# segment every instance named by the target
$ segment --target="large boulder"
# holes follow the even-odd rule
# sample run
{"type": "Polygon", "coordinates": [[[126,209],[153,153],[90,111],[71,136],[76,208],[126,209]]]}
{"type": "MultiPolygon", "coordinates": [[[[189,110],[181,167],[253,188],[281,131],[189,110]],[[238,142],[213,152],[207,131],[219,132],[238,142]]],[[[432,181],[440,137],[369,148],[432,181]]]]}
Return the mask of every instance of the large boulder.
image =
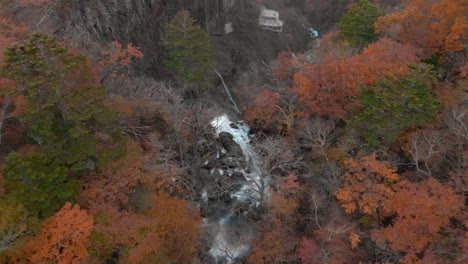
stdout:
{"type": "Polygon", "coordinates": [[[242,156],[242,151],[239,145],[234,141],[233,136],[233,135],[227,132],[220,132],[219,135],[218,141],[219,139],[219,141],[227,152],[226,155],[231,157],[236,156],[242,156]]]}

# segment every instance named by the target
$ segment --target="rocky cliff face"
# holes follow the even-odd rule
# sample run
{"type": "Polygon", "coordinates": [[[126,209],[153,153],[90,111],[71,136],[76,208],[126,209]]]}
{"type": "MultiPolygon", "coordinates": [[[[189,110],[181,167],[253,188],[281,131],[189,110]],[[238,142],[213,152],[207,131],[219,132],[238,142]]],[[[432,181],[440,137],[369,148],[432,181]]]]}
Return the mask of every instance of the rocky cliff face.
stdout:
{"type": "Polygon", "coordinates": [[[292,7],[287,4],[271,5],[272,9],[278,7],[281,19],[285,20],[285,26],[281,34],[263,31],[257,28],[257,21],[259,13],[259,6],[250,0],[76,0],[58,2],[54,8],[57,12],[51,12],[52,24],[56,25],[53,33],[65,37],[72,38],[75,43],[84,46],[89,45],[90,41],[105,43],[115,40],[125,43],[133,43],[141,48],[145,56],[134,71],[141,75],[146,75],[160,79],[165,79],[167,73],[163,68],[164,50],[161,45],[161,37],[164,33],[165,26],[178,10],[186,9],[210,35],[212,47],[214,51],[216,68],[226,77],[245,70],[251,62],[268,62],[276,58],[277,53],[281,50],[290,50],[296,52],[304,48],[307,41],[307,34],[301,25],[304,18],[301,9],[292,7]],[[231,26],[234,32],[225,34],[231,26]]]}
{"type": "Polygon", "coordinates": [[[160,76],[163,72],[161,68],[162,52],[160,41],[166,24],[176,12],[182,9],[187,9],[198,21],[209,34],[218,36],[224,34],[225,24],[229,22],[237,23],[239,10],[243,5],[244,0],[79,0],[70,2],[64,1],[56,8],[62,11],[56,13],[60,15],[53,18],[57,24],[63,26],[54,33],[69,36],[79,42],[90,40],[102,42],[117,40],[123,43],[132,43],[141,47],[145,55],[141,66],[146,73],[151,75],[160,76]]]}
{"type": "Polygon", "coordinates": [[[204,10],[205,14],[204,21],[205,27],[207,31],[210,35],[221,35],[225,34],[226,24],[233,23],[237,23],[239,19],[239,16],[241,5],[242,0],[204,0],[204,10]]]}
{"type": "Polygon", "coordinates": [[[244,0],[110,0],[86,0],[82,1],[74,1],[70,6],[70,12],[62,17],[65,20],[73,27],[86,30],[98,39],[118,39],[129,40],[136,34],[146,33],[147,38],[151,37],[150,33],[156,31],[160,32],[165,23],[178,11],[182,9],[187,9],[208,32],[219,33],[223,32],[225,22],[236,20],[238,10],[244,0]],[[64,18],[70,14],[69,19],[64,18]]]}

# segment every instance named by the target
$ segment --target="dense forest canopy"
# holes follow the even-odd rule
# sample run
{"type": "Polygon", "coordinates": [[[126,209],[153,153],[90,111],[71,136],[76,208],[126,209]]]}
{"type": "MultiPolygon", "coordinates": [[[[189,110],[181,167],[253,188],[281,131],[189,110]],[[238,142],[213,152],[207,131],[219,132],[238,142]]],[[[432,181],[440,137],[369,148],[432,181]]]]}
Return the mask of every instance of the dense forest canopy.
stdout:
{"type": "Polygon", "coordinates": [[[222,1],[104,0],[2,0],[0,10],[0,263],[354,263],[466,263],[468,259],[468,0],[226,0],[222,1]],[[279,33],[257,27],[259,13],[266,8],[277,11],[283,24],[279,33]],[[320,31],[318,38],[309,32],[320,31]]]}

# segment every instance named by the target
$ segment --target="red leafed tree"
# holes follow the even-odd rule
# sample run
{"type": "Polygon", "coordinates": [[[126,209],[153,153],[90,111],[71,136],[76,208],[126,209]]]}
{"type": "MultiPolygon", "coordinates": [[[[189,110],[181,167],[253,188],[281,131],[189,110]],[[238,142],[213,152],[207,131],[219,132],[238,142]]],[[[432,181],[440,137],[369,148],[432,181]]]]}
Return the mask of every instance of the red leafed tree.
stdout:
{"type": "Polygon", "coordinates": [[[264,87],[252,103],[245,109],[244,113],[244,117],[247,122],[261,128],[266,128],[278,121],[280,112],[279,107],[281,96],[279,93],[273,92],[269,87],[264,87]]]}
{"type": "Polygon", "coordinates": [[[409,71],[407,64],[419,62],[416,54],[417,50],[411,46],[398,43],[389,39],[382,39],[377,42],[368,46],[362,53],[352,57],[332,56],[323,60],[319,63],[304,66],[302,70],[294,75],[293,79],[296,92],[299,94],[300,100],[309,113],[316,113],[323,116],[346,117],[350,111],[357,107],[356,101],[360,96],[360,90],[362,86],[372,87],[377,79],[386,75],[393,74],[402,74],[409,71]]]}
{"type": "Polygon", "coordinates": [[[272,80],[276,82],[284,81],[291,77],[292,77],[292,68],[294,64],[294,60],[293,53],[289,51],[282,51],[280,52],[279,52],[276,60],[273,64],[270,69],[270,72],[272,76],[272,80]]]}
{"type": "Polygon", "coordinates": [[[29,260],[33,263],[48,263],[52,262],[60,264],[66,264],[79,263],[88,256],[87,245],[89,237],[93,229],[94,220],[92,216],[78,206],[67,202],[58,212],[43,222],[40,234],[29,241],[27,245],[27,252],[29,252],[29,260]]]}
{"type": "Polygon", "coordinates": [[[266,263],[286,263],[291,262],[291,260],[295,258],[294,253],[294,248],[296,243],[295,238],[291,236],[291,228],[283,223],[278,219],[274,219],[265,223],[262,229],[263,229],[258,240],[254,244],[251,253],[247,259],[247,263],[257,264],[266,263]]]}
{"type": "Polygon", "coordinates": [[[101,57],[98,63],[98,71],[100,71],[103,80],[109,76],[113,78],[122,78],[129,74],[130,65],[133,60],[139,60],[143,58],[143,54],[140,48],[130,43],[125,47],[119,42],[120,41],[115,40],[108,45],[107,50],[103,50],[100,55],[101,57]]]}
{"type": "Polygon", "coordinates": [[[336,192],[336,196],[347,213],[352,213],[357,210],[364,214],[374,216],[382,209],[383,205],[387,200],[395,195],[396,188],[396,184],[399,180],[399,176],[396,172],[397,168],[387,161],[378,161],[375,154],[370,155],[359,159],[350,158],[344,161],[343,166],[346,171],[343,176],[343,187],[336,192]]]}
{"type": "Polygon", "coordinates": [[[411,261],[417,259],[416,255],[424,250],[427,244],[438,239],[438,232],[449,223],[449,219],[457,214],[464,205],[464,198],[455,194],[450,188],[440,183],[432,177],[427,181],[416,183],[402,182],[395,195],[385,201],[384,206],[385,213],[389,215],[396,215],[392,224],[383,228],[380,232],[374,232],[373,237],[377,241],[381,235],[386,239],[395,250],[406,252],[407,256],[401,261],[404,263],[412,263],[411,261]]]}
{"type": "Polygon", "coordinates": [[[19,0],[18,2],[20,6],[28,6],[30,5],[37,6],[41,7],[50,5],[56,2],[55,0],[19,0]]]}
{"type": "MultiPolygon", "coordinates": [[[[270,214],[271,218],[264,219],[261,229],[253,246],[251,253],[247,259],[247,263],[289,263],[297,258],[295,251],[296,246],[299,242],[299,239],[294,232],[295,214],[298,204],[294,195],[291,195],[299,189],[293,184],[287,188],[281,188],[284,192],[281,194],[276,192],[272,192],[270,214]]],[[[290,180],[294,181],[293,175],[290,180]]],[[[286,183],[282,185],[289,185],[286,183]]]]}
{"type": "Polygon", "coordinates": [[[302,262],[304,264],[310,264],[319,263],[316,259],[316,255],[318,254],[319,250],[319,248],[316,243],[312,240],[302,236],[301,241],[299,247],[297,251],[297,254],[299,258],[302,262]]]}
{"type": "Polygon", "coordinates": [[[3,63],[4,55],[3,53],[5,49],[16,41],[24,37],[28,29],[25,27],[21,25],[14,24],[9,21],[9,19],[5,18],[1,15],[0,16],[0,62],[3,63]]]}

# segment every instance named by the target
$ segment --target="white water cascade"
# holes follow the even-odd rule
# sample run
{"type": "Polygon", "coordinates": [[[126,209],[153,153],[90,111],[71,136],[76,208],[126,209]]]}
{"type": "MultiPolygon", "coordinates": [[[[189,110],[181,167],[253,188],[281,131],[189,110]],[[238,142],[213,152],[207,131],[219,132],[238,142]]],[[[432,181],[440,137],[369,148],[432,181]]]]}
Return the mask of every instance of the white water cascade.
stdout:
{"type": "MultiPolygon", "coordinates": [[[[255,152],[250,144],[250,140],[248,135],[250,127],[242,121],[237,122],[235,126],[231,126],[232,123],[226,115],[222,115],[215,118],[211,121],[211,125],[216,129],[216,133],[227,132],[233,136],[233,140],[240,146],[244,157],[250,169],[243,171],[246,180],[237,191],[230,194],[231,198],[240,201],[248,203],[254,207],[258,207],[261,203],[264,197],[268,196],[268,180],[259,173],[261,168],[255,152]]],[[[247,255],[250,250],[250,243],[253,239],[250,232],[246,231],[240,222],[242,220],[230,211],[221,217],[217,222],[213,223],[206,222],[206,225],[216,225],[213,236],[214,240],[209,252],[216,260],[224,260],[228,263],[233,263],[238,259],[247,255]]]]}

